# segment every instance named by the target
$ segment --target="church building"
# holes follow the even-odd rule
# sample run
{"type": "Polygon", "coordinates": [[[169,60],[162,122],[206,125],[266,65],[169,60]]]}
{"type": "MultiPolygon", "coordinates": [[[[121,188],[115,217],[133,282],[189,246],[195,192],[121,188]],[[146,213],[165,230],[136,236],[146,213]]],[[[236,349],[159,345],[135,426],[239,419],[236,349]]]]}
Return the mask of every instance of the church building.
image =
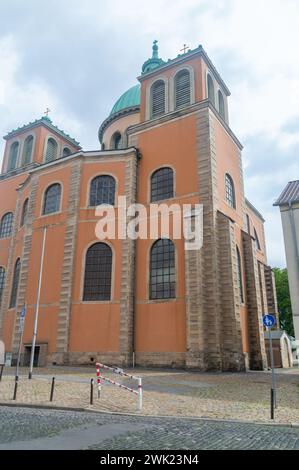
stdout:
{"type": "Polygon", "coordinates": [[[267,262],[263,216],[246,198],[244,192],[241,144],[229,126],[229,90],[202,46],[189,50],[168,61],[160,59],[156,40],[151,57],[145,62],[136,84],[120,97],[99,129],[100,151],[84,151],[77,141],[61,130],[46,116],[12,131],[4,137],[6,143],[0,180],[0,336],[15,362],[21,340],[23,366],[29,362],[37,304],[39,309],[35,364],[91,364],[98,361],[119,366],[155,366],[227,371],[266,368],[267,362],[262,315],[267,312],[278,314],[273,273],[267,262]],[[97,239],[95,232],[97,222],[96,207],[106,203],[114,207],[118,218],[118,196],[126,197],[127,206],[137,203],[148,208],[152,203],[203,205],[203,247],[199,250],[186,250],[184,240],[162,237],[155,239],[97,239]],[[21,311],[26,306],[25,333],[21,337],[21,311]]]}

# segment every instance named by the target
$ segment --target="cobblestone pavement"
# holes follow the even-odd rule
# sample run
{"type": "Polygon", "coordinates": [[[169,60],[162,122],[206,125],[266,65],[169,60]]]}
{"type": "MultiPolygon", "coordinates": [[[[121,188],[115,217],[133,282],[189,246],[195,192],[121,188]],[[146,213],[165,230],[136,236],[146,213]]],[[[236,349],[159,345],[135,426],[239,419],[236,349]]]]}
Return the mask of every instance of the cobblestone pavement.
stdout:
{"type": "Polygon", "coordinates": [[[0,450],[8,449],[47,450],[61,449],[72,450],[78,449],[111,450],[188,450],[229,449],[299,450],[299,428],[241,423],[173,418],[159,418],[116,415],[80,412],[0,407],[0,450]]]}
{"type": "MultiPolygon", "coordinates": [[[[142,377],[144,394],[142,414],[153,416],[159,415],[197,417],[216,419],[233,419],[245,421],[270,422],[270,403],[271,373],[266,372],[232,373],[201,373],[189,371],[160,369],[154,370],[139,369],[130,372],[142,377]]],[[[90,391],[90,381],[92,377],[96,380],[94,367],[56,367],[48,369],[41,369],[35,370],[33,380],[27,380],[28,370],[24,369],[20,370],[20,378],[16,403],[21,404],[49,405],[51,382],[52,376],[56,376],[56,383],[53,406],[90,409],[100,411],[137,413],[137,396],[113,386],[104,384],[100,400],[96,398],[96,389],[93,407],[89,405],[90,391]]],[[[288,424],[299,423],[299,368],[283,373],[277,372],[277,402],[278,406],[275,416],[275,423],[288,424]]],[[[12,403],[14,386],[13,368],[6,368],[0,387],[0,403],[12,403]]],[[[130,387],[136,387],[136,383],[105,372],[105,375],[130,387]]]]}

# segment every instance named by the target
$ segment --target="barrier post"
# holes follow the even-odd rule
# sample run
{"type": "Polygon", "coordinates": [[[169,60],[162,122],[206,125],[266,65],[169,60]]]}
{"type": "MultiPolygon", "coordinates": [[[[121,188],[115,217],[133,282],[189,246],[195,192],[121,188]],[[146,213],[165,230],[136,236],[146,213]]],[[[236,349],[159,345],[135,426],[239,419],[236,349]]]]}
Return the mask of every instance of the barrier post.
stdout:
{"type": "Polygon", "coordinates": [[[55,377],[53,377],[52,380],[51,389],[50,398],[50,402],[53,402],[54,394],[55,381],[55,377]]]}
{"type": "Polygon", "coordinates": [[[101,396],[101,381],[100,370],[100,366],[101,365],[97,364],[97,377],[98,393],[98,398],[102,397],[101,396]]]}
{"type": "Polygon", "coordinates": [[[14,389],[13,400],[15,401],[17,397],[18,381],[18,376],[16,376],[15,379],[15,384],[14,389]]]}
{"type": "Polygon", "coordinates": [[[1,365],[0,378],[0,383],[2,380],[3,373],[4,367],[4,365],[1,365]]]}
{"type": "Polygon", "coordinates": [[[143,395],[142,397],[143,392],[142,387],[142,380],[140,377],[138,380],[138,390],[139,394],[138,405],[138,410],[141,411],[142,409],[142,403],[143,405],[142,401],[143,395]]]}
{"type": "Polygon", "coordinates": [[[94,383],[94,379],[91,379],[90,394],[90,405],[93,405],[93,395],[94,383]]]}

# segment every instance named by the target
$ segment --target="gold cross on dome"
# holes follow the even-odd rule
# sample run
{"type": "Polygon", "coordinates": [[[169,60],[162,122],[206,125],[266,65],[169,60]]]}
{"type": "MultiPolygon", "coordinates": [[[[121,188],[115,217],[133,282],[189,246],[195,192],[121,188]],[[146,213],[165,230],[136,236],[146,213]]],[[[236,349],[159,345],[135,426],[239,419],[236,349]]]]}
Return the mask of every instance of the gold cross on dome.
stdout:
{"type": "Polygon", "coordinates": [[[52,111],[48,108],[47,108],[44,114],[48,117],[50,112],[52,111]]]}
{"type": "Polygon", "coordinates": [[[185,54],[189,48],[189,45],[188,47],[185,43],[183,49],[181,49],[181,53],[182,52],[185,54]]]}

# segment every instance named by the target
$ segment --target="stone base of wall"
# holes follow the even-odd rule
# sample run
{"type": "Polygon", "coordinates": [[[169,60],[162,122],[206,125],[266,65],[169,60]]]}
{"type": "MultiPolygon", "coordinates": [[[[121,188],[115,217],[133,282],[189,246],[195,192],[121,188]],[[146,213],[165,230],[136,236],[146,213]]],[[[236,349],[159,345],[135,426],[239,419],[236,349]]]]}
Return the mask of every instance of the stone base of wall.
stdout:
{"type": "MultiPolygon", "coordinates": [[[[177,368],[182,369],[204,371],[224,371],[238,372],[246,370],[245,361],[245,356],[236,353],[226,354],[221,358],[205,353],[200,353],[196,354],[192,353],[155,353],[137,352],[135,355],[135,365],[141,367],[177,368]]],[[[47,356],[47,365],[91,365],[100,362],[110,366],[125,367],[132,367],[133,363],[133,358],[132,354],[123,354],[116,352],[104,353],[94,352],[72,352],[68,353],[52,353],[47,356]]]]}

